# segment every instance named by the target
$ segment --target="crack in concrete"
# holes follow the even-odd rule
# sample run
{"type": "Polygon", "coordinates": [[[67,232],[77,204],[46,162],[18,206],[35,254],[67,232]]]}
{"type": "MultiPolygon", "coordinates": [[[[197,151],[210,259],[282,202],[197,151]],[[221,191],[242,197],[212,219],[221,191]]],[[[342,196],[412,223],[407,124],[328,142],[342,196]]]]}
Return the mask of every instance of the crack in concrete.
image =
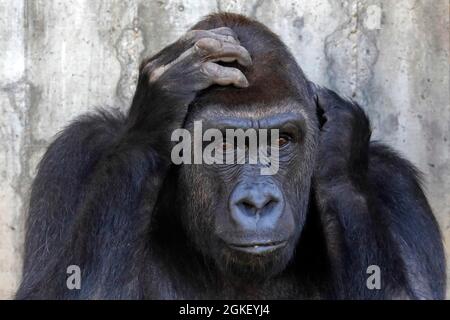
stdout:
{"type": "Polygon", "coordinates": [[[143,52],[145,52],[146,48],[144,44],[142,29],[138,25],[137,19],[136,18],[132,25],[128,26],[123,29],[114,46],[116,52],[116,56],[121,68],[120,69],[120,76],[116,88],[116,94],[122,105],[121,108],[128,107],[134,93],[135,86],[138,76],[138,72],[139,60],[143,52]]]}
{"type": "Polygon", "coordinates": [[[252,7],[249,16],[253,18],[256,18],[257,13],[261,6],[264,4],[265,0],[257,0],[255,4],[252,7]]]}
{"type": "Polygon", "coordinates": [[[369,103],[369,95],[365,89],[371,86],[373,75],[373,68],[378,60],[379,50],[378,50],[375,36],[377,32],[376,30],[368,31],[365,27],[362,18],[361,20],[362,12],[366,10],[366,2],[360,0],[356,0],[347,6],[343,6],[343,11],[346,18],[334,31],[325,38],[324,47],[324,54],[327,65],[326,71],[330,84],[334,88],[347,93],[352,98],[362,100],[363,104],[369,103]],[[347,46],[348,50],[348,55],[342,55],[343,49],[347,46]],[[365,52],[361,55],[362,50],[365,52]]]}

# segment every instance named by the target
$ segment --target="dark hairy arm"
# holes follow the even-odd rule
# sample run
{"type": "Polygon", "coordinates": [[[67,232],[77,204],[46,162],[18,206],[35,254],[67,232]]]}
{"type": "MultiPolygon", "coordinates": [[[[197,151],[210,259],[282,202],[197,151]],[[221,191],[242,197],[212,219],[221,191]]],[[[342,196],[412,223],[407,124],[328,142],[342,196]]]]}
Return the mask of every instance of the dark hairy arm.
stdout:
{"type": "Polygon", "coordinates": [[[343,99],[330,90],[321,88],[317,90],[319,111],[324,123],[321,130],[320,145],[316,171],[314,180],[317,200],[330,258],[333,286],[332,298],[345,299],[389,299],[396,298],[429,299],[444,299],[445,285],[445,262],[439,229],[418,181],[416,171],[411,164],[384,146],[370,142],[370,124],[362,109],[355,103],[343,99]],[[381,285],[379,289],[369,289],[366,282],[370,275],[369,266],[380,267],[381,285]]]}
{"type": "Polygon", "coordinates": [[[142,298],[145,292],[139,284],[143,279],[145,266],[133,262],[140,261],[144,265],[145,259],[133,259],[137,256],[145,257],[148,253],[147,231],[151,220],[151,212],[170,164],[170,136],[173,130],[182,126],[189,105],[199,91],[214,84],[244,87],[248,85],[246,78],[239,69],[220,66],[217,61],[236,61],[243,65],[251,64],[250,55],[240,44],[233,31],[227,27],[207,31],[199,30],[190,31],[179,40],[142,64],[135,95],[127,116],[103,112],[83,116],[63,131],[49,148],[40,164],[37,176],[33,184],[27,223],[23,278],[16,297],[20,299],[47,298],[142,298]],[[72,264],[81,268],[83,283],[80,290],[69,291],[66,286],[67,268],[72,264]],[[141,207],[145,197],[145,208],[141,207]]]}

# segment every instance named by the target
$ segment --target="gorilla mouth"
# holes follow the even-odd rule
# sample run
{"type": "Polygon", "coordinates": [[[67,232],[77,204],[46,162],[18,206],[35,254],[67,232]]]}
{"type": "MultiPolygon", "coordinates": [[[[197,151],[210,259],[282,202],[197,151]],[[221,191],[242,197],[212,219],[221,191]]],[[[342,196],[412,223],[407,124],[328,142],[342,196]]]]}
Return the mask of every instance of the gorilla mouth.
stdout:
{"type": "Polygon", "coordinates": [[[260,255],[269,253],[274,251],[283,247],[287,244],[287,241],[270,241],[272,242],[256,243],[234,244],[228,244],[228,245],[231,249],[239,251],[256,255],[260,255]]]}

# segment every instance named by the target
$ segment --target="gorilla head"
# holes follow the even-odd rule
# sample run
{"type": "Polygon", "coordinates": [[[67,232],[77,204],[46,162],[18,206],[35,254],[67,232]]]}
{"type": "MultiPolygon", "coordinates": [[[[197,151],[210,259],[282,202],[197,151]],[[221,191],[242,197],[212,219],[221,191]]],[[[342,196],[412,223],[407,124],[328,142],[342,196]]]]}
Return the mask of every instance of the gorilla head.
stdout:
{"type": "MultiPolygon", "coordinates": [[[[279,171],[273,175],[260,175],[260,164],[203,164],[183,165],[179,168],[178,181],[183,224],[187,233],[197,248],[204,256],[212,258],[218,268],[226,275],[249,279],[272,276],[282,271],[292,257],[306,218],[318,132],[318,127],[315,103],[308,82],[291,54],[277,36],[260,23],[232,14],[211,15],[192,28],[206,30],[226,26],[235,31],[241,43],[252,55],[253,65],[247,68],[234,63],[224,63],[241,70],[250,82],[246,89],[214,86],[201,93],[191,105],[184,127],[194,135],[194,121],[202,121],[204,131],[210,128],[221,129],[278,129],[279,171]]],[[[229,145],[226,141],[221,147],[228,153],[229,145]]]]}

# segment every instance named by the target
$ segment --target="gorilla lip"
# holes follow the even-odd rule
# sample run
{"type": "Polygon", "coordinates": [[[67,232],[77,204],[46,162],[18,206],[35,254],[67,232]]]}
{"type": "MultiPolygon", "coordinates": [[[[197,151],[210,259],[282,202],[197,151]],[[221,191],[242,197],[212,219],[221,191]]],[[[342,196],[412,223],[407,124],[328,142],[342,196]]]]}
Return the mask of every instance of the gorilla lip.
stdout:
{"type": "Polygon", "coordinates": [[[229,247],[235,250],[247,253],[254,254],[263,254],[271,252],[283,247],[286,245],[287,241],[278,241],[276,242],[257,243],[239,244],[228,244],[229,247]]]}

